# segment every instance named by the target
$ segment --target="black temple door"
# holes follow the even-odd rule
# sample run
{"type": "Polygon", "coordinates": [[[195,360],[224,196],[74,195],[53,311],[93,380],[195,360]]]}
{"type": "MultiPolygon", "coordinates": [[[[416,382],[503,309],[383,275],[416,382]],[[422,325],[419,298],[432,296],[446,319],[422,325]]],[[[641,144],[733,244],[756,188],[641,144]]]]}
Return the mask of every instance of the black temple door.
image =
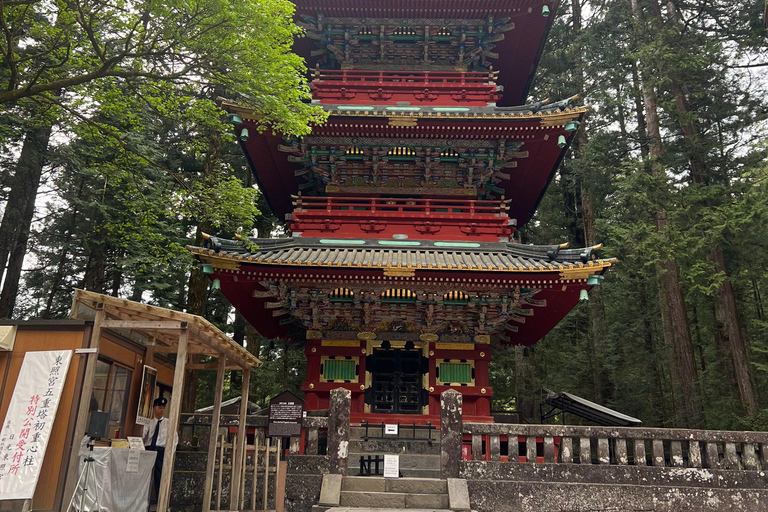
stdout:
{"type": "Polygon", "coordinates": [[[399,349],[375,349],[373,356],[372,380],[373,394],[372,413],[420,414],[422,405],[421,400],[422,382],[421,353],[417,351],[411,351],[399,349]]]}

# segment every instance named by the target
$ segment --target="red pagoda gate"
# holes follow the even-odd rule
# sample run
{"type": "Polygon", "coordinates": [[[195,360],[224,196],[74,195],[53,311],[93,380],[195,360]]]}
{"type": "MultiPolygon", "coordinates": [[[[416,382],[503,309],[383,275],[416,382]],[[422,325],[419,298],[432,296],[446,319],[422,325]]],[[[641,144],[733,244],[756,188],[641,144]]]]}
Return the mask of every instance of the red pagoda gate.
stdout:
{"type": "Polygon", "coordinates": [[[351,389],[353,418],[377,414],[423,415],[422,420],[439,413],[439,393],[451,387],[463,393],[465,417],[490,421],[489,359],[494,345],[535,343],[566,315],[613,262],[593,255],[599,247],[570,249],[565,245],[537,246],[520,244],[514,232],[529,221],[587,109],[574,107],[573,98],[555,103],[524,104],[550,24],[554,3],[546,0],[391,0],[386,3],[344,0],[298,0],[297,19],[307,32],[295,47],[313,69],[313,98],[330,113],[329,121],[302,138],[257,134],[250,109],[225,102],[254,172],[273,212],[286,220],[291,238],[242,241],[208,237],[204,248],[190,247],[230,301],[266,337],[277,337],[298,325],[306,335],[307,376],[303,386],[307,410],[327,408],[331,388],[351,389]]]}

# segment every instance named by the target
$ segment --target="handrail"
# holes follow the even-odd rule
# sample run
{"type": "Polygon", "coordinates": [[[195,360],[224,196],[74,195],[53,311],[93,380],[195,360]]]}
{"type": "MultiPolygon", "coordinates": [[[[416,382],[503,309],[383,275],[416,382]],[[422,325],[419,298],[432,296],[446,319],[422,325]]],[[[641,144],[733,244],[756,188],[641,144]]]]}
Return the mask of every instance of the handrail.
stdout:
{"type": "Polygon", "coordinates": [[[392,84],[418,86],[443,86],[448,87],[465,86],[488,88],[497,86],[493,78],[489,73],[477,72],[433,72],[429,71],[418,73],[413,72],[391,71],[343,70],[319,70],[313,74],[313,85],[352,85],[356,84],[367,85],[379,85],[392,84]]]}
{"type": "Polygon", "coordinates": [[[463,423],[462,434],[471,436],[471,445],[468,453],[472,460],[502,461],[502,443],[506,443],[506,450],[509,463],[540,463],[620,465],[703,468],[733,470],[749,470],[768,469],[768,432],[727,431],[623,427],[601,427],[509,424],[463,423]]]}
{"type": "Polygon", "coordinates": [[[329,197],[298,197],[292,202],[296,208],[295,213],[305,213],[320,212],[345,214],[366,211],[373,213],[380,212],[397,212],[401,213],[414,212],[422,213],[426,212],[450,215],[458,214],[463,215],[487,215],[496,217],[505,216],[510,201],[478,200],[435,199],[415,198],[411,199],[383,198],[360,198],[327,196],[329,197]]]}

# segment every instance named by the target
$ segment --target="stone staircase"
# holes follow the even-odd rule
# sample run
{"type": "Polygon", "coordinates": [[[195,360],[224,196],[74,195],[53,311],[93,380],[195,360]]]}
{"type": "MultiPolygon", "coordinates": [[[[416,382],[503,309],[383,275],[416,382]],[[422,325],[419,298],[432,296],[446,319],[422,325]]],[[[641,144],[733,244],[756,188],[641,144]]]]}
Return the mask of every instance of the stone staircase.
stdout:
{"type": "Polygon", "coordinates": [[[447,510],[449,505],[447,480],[428,478],[399,478],[395,479],[379,477],[344,477],[342,483],[339,504],[342,507],[412,509],[447,510]]]}
{"type": "Polygon", "coordinates": [[[419,478],[424,479],[440,477],[440,461],[439,430],[432,430],[431,434],[432,440],[431,446],[428,440],[429,433],[425,430],[416,430],[415,433],[406,426],[401,426],[397,435],[381,436],[381,429],[376,427],[369,427],[368,432],[369,436],[384,437],[384,439],[364,439],[365,427],[359,426],[352,426],[350,432],[348,463],[349,475],[360,475],[360,456],[367,460],[369,456],[373,459],[377,456],[382,460],[379,471],[383,473],[383,457],[386,453],[399,455],[400,476],[407,478],[419,478]]]}
{"type": "Polygon", "coordinates": [[[400,478],[364,477],[333,475],[324,475],[319,505],[313,506],[313,512],[357,512],[382,510],[388,512],[399,510],[410,512],[435,512],[448,510],[466,512],[470,512],[469,497],[466,481],[458,479],[422,478],[400,478]]]}

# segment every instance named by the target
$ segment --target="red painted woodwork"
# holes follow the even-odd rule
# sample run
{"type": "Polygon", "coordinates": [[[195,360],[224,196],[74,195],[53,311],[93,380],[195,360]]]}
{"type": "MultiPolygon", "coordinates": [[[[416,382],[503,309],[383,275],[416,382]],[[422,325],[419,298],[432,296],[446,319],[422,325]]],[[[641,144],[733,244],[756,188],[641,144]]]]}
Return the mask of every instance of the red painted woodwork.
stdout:
{"type": "MultiPolygon", "coordinates": [[[[270,316],[270,312],[264,309],[264,304],[268,299],[253,298],[253,292],[265,290],[258,282],[269,276],[288,275],[307,280],[307,285],[343,287],[351,282],[364,282],[367,276],[380,276],[382,270],[374,268],[328,268],[274,265],[269,267],[250,265],[244,260],[239,270],[216,269],[211,278],[219,278],[222,292],[239,311],[266,337],[278,337],[286,334],[286,328],[279,325],[279,318],[270,316]]],[[[502,273],[490,271],[454,271],[435,269],[415,269],[415,275],[407,286],[418,290],[418,283],[423,279],[454,281],[459,288],[463,280],[484,280],[495,281],[497,286],[508,288],[518,286],[541,288],[535,299],[546,300],[547,307],[540,310],[534,309],[535,320],[515,325],[519,331],[508,333],[506,342],[517,345],[530,345],[536,343],[548,332],[578,303],[580,290],[592,288],[586,285],[586,279],[576,280],[567,285],[539,285],[535,284],[550,279],[559,281],[559,271],[530,274],[502,273]]]]}
{"type": "MultiPolygon", "coordinates": [[[[361,239],[377,240],[364,247],[391,247],[403,239],[455,242],[508,242],[515,230],[530,220],[567,149],[557,139],[574,137],[564,129],[567,120],[583,120],[584,110],[557,110],[563,106],[507,108],[524,104],[557,4],[549,0],[391,0],[385,3],[366,0],[297,0],[296,21],[303,21],[310,37],[300,38],[293,48],[313,69],[312,98],[329,112],[328,121],[299,139],[259,130],[246,109],[234,108],[246,120],[235,127],[239,134],[246,127],[251,135],[241,142],[259,186],[274,214],[285,219],[293,236],[317,239],[331,247],[361,239]],[[389,39],[393,27],[416,27],[403,39],[389,39]],[[371,53],[373,25],[380,27],[379,54],[371,53]],[[462,60],[457,60],[456,26],[460,26],[462,60]],[[411,37],[419,27],[423,38],[419,41],[411,37]],[[542,16],[542,5],[550,8],[550,17],[542,16]],[[321,64],[345,69],[320,69],[321,64]]],[[[266,252],[258,261],[242,253],[226,268],[217,267],[211,277],[219,280],[223,294],[266,337],[286,336],[291,313],[313,328],[350,330],[357,320],[341,323],[341,312],[325,323],[305,312],[282,291],[274,291],[283,278],[300,284],[302,291],[322,288],[325,302],[341,309],[349,306],[328,292],[336,288],[383,289],[390,284],[412,292],[519,293],[520,289],[539,290],[526,313],[504,318],[509,344],[535,344],[576,305],[587,279],[564,280],[555,266],[525,267],[525,263],[496,271],[426,268],[362,265],[324,266],[325,260],[310,260],[303,254],[278,266],[266,252]],[[280,296],[277,303],[260,295],[280,296]]],[[[453,388],[462,394],[464,421],[491,421],[489,376],[490,346],[486,343],[470,343],[471,325],[465,316],[461,326],[440,327],[464,334],[446,339],[461,340],[463,344],[428,342],[429,368],[424,384],[429,414],[367,414],[365,401],[367,341],[308,339],[305,348],[307,372],[303,386],[306,410],[328,409],[330,390],[341,387],[352,391],[352,422],[439,424],[440,393],[453,388]],[[357,357],[359,364],[356,382],[322,382],[320,367],[324,356],[357,357]],[[440,360],[466,360],[474,363],[473,385],[451,386],[437,385],[436,366],[440,360]]],[[[440,244],[422,243],[423,251],[439,250],[440,244]]],[[[367,308],[361,325],[374,326],[367,308]]],[[[387,332],[375,332],[376,340],[387,340],[387,332]]],[[[378,308],[376,299],[363,305],[378,308]]]]}
{"type": "MultiPolygon", "coordinates": [[[[312,136],[344,137],[419,138],[484,139],[518,141],[523,143],[521,151],[528,156],[515,159],[516,167],[503,170],[510,178],[495,185],[504,191],[503,196],[509,203],[508,216],[517,221],[517,227],[522,226],[529,221],[566,151],[557,145],[558,136],[562,135],[569,139],[574,135],[565,131],[564,125],[543,126],[540,119],[510,117],[497,119],[427,118],[418,120],[419,131],[392,125],[386,115],[358,117],[333,114],[326,124],[313,128],[312,136]]],[[[278,151],[278,145],[284,143],[282,137],[268,132],[259,134],[256,125],[247,119],[238,129],[248,128],[251,136],[247,141],[241,143],[254,171],[259,187],[264,193],[271,210],[282,219],[293,210],[292,197],[299,193],[300,187],[306,180],[294,174],[302,165],[289,162],[286,153],[278,151]]],[[[434,198],[440,197],[442,189],[434,187],[434,198]]]]}
{"type": "Polygon", "coordinates": [[[458,241],[483,241],[498,242],[500,238],[508,239],[514,230],[507,215],[507,203],[499,201],[457,200],[436,199],[362,198],[329,196],[331,197],[300,197],[294,201],[295,206],[289,226],[292,232],[301,233],[303,237],[368,238],[392,239],[393,235],[406,234],[411,239],[458,241]]]}
{"type": "MultiPolygon", "coordinates": [[[[504,33],[504,40],[494,42],[493,52],[498,53],[500,58],[492,60],[499,73],[498,84],[504,87],[503,97],[499,102],[500,106],[521,105],[525,101],[549,31],[556,16],[558,2],[535,0],[389,0],[385,2],[368,0],[297,0],[295,20],[300,21],[303,14],[312,17],[321,12],[325,17],[364,18],[424,18],[453,19],[484,18],[490,15],[500,18],[508,17],[516,24],[514,29],[504,33]],[[552,13],[547,17],[542,16],[542,5],[547,5],[552,13]]],[[[312,54],[317,48],[316,40],[305,37],[296,39],[294,51],[305,58],[308,68],[315,68],[321,57],[312,54]]]]}
{"type": "Polygon", "coordinates": [[[490,103],[494,103],[500,98],[493,74],[486,72],[382,71],[356,70],[316,70],[312,84],[313,98],[327,104],[344,104],[363,105],[378,104],[395,105],[399,102],[406,102],[411,105],[454,106],[486,106],[490,103]]]}

